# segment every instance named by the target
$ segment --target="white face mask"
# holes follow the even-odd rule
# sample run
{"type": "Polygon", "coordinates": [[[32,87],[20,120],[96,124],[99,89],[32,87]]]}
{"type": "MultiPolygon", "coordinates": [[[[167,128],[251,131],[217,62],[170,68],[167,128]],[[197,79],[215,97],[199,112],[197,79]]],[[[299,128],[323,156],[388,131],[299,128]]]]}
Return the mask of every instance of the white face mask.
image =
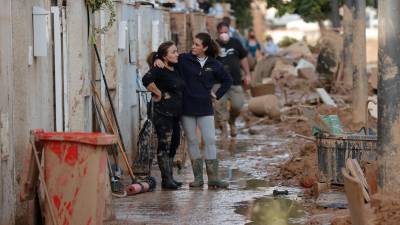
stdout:
{"type": "Polygon", "coordinates": [[[222,33],[219,35],[219,39],[224,42],[228,42],[230,38],[228,33],[222,33]]]}

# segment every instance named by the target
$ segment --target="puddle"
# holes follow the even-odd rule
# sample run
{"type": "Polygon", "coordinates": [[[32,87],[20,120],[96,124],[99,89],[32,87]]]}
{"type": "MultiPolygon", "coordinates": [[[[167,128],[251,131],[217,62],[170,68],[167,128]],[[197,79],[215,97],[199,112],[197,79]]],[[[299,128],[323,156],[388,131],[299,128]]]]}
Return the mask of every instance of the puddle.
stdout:
{"type": "Polygon", "coordinates": [[[294,200],[283,198],[261,197],[263,198],[256,198],[255,200],[243,202],[239,203],[235,208],[235,213],[245,216],[247,220],[246,224],[253,225],[300,225],[305,223],[306,219],[306,214],[303,208],[300,203],[294,200]]]}
{"type": "Polygon", "coordinates": [[[246,189],[256,189],[264,187],[270,187],[271,185],[268,181],[259,179],[248,179],[250,180],[246,180],[246,189]]]}

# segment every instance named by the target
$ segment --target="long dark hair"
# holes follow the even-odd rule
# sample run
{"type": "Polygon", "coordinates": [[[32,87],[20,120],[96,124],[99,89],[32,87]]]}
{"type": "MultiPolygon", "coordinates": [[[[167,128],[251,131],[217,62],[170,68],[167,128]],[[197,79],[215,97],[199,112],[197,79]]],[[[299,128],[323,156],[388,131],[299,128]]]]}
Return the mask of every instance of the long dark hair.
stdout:
{"type": "Polygon", "coordinates": [[[152,52],[147,56],[147,60],[146,60],[150,68],[152,68],[155,60],[158,59],[163,60],[163,56],[164,57],[168,55],[168,50],[171,46],[175,45],[175,43],[171,41],[165,41],[167,42],[163,42],[158,48],[157,52],[152,52]]]}
{"type": "Polygon", "coordinates": [[[199,33],[197,34],[196,34],[195,38],[197,38],[202,41],[203,48],[204,47],[208,47],[205,53],[208,57],[215,57],[217,56],[219,52],[219,48],[218,44],[214,41],[208,33],[199,33]]]}

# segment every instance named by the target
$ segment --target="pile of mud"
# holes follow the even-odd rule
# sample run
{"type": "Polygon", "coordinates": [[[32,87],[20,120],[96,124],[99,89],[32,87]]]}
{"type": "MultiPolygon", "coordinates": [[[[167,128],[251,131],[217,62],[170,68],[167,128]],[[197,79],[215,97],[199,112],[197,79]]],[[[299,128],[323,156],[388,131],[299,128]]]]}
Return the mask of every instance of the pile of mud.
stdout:
{"type": "Polygon", "coordinates": [[[373,218],[370,225],[398,225],[400,222],[400,193],[379,193],[371,197],[371,207],[373,211],[373,218]]]}
{"type": "Polygon", "coordinates": [[[298,146],[298,150],[293,148],[292,154],[293,154],[291,159],[283,165],[281,166],[280,171],[280,175],[282,179],[288,181],[289,184],[302,185],[300,186],[310,188],[317,179],[318,169],[317,164],[317,160],[316,147],[314,143],[304,143],[299,145],[298,146]]]}
{"type": "Polygon", "coordinates": [[[331,225],[352,225],[351,221],[350,216],[346,215],[348,216],[343,216],[334,218],[331,223],[331,225]]]}

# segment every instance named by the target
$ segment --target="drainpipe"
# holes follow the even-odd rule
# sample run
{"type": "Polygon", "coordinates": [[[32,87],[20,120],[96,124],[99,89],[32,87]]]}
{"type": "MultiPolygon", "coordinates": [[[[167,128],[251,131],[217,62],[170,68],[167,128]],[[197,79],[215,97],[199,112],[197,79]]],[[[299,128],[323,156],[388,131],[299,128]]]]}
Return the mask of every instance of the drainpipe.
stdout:
{"type": "Polygon", "coordinates": [[[378,66],[379,70],[378,93],[378,145],[377,150],[378,154],[379,174],[379,186],[384,191],[388,191],[399,190],[400,186],[400,178],[399,174],[400,168],[400,94],[400,78],[399,74],[400,62],[399,54],[400,56],[400,25],[399,21],[400,5],[400,1],[396,0],[379,0],[379,10],[378,14],[379,18],[379,61],[378,66]]]}

